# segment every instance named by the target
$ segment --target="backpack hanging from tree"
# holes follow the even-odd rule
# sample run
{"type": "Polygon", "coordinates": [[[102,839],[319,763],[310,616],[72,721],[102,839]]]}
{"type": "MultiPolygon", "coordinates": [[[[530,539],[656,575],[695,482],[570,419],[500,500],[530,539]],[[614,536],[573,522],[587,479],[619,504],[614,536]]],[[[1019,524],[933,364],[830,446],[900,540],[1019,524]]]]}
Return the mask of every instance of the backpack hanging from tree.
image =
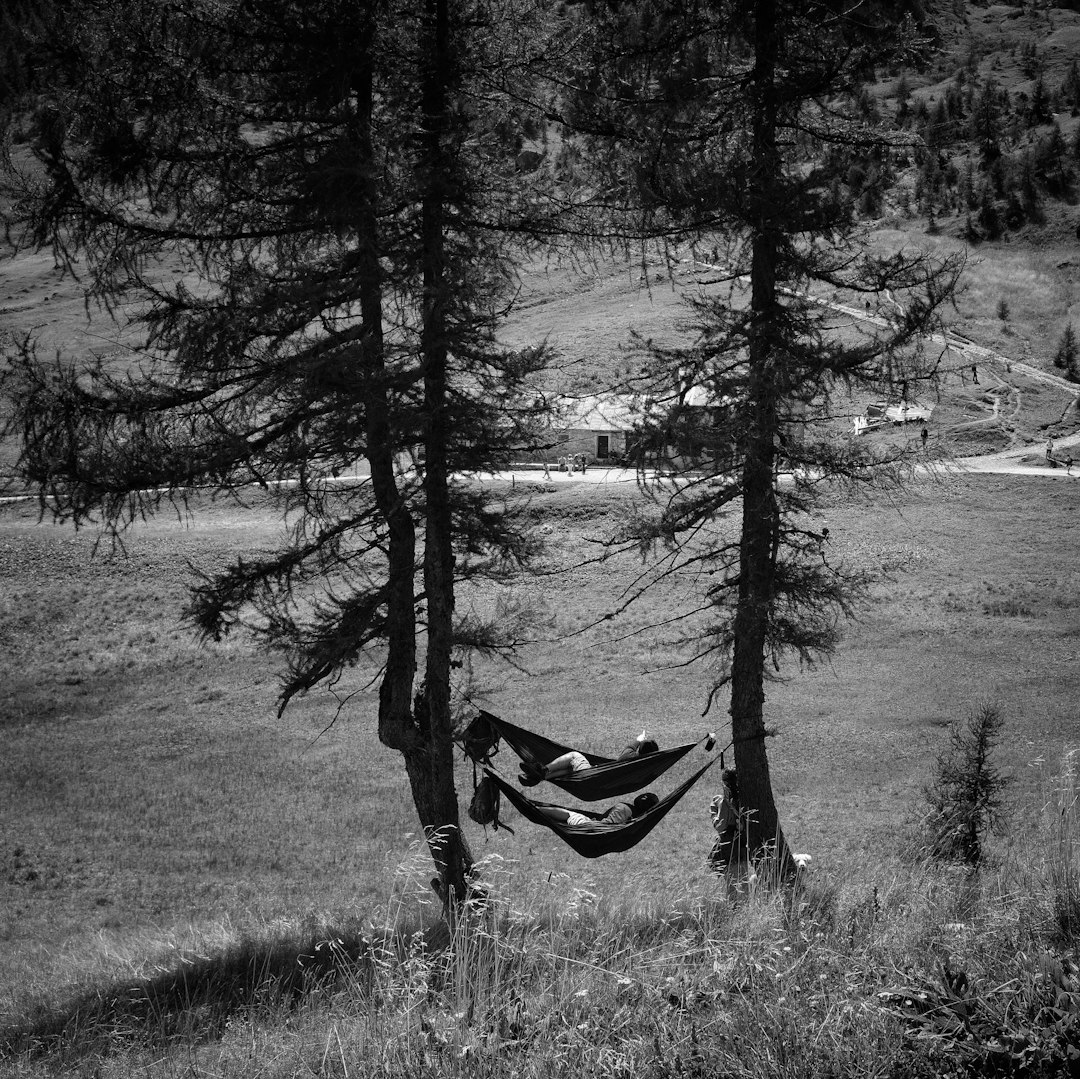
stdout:
{"type": "Polygon", "coordinates": [[[495,717],[481,709],[476,717],[466,726],[457,739],[466,756],[476,764],[489,764],[492,758],[497,752],[501,734],[491,721],[495,717]]]}
{"type": "Polygon", "coordinates": [[[514,835],[514,830],[500,821],[499,816],[501,797],[499,788],[489,775],[484,775],[478,782],[474,781],[474,792],[468,810],[469,818],[485,827],[491,825],[496,832],[500,827],[514,835]]]}

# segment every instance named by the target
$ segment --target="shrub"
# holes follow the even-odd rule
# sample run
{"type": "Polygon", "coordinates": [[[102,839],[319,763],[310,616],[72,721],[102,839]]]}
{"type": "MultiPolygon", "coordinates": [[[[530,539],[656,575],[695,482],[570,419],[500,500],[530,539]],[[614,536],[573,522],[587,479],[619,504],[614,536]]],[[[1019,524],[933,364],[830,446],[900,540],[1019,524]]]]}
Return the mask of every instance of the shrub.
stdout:
{"type": "Polygon", "coordinates": [[[1080,353],[1072,323],[1066,325],[1053,359],[1054,366],[1064,369],[1067,377],[1074,381],[1080,381],[1080,353]]]}
{"type": "Polygon", "coordinates": [[[957,862],[973,867],[979,866],[983,860],[986,833],[1002,834],[1002,794],[1008,781],[992,763],[991,756],[998,742],[1003,723],[997,708],[983,704],[964,724],[951,727],[949,747],[936,759],[932,779],[924,790],[929,809],[922,822],[921,854],[935,860],[957,862]]]}
{"type": "Polygon", "coordinates": [[[1000,599],[987,601],[983,604],[983,610],[985,614],[1002,617],[1032,617],[1035,613],[1031,607],[1021,599],[1008,597],[1000,599]]]}

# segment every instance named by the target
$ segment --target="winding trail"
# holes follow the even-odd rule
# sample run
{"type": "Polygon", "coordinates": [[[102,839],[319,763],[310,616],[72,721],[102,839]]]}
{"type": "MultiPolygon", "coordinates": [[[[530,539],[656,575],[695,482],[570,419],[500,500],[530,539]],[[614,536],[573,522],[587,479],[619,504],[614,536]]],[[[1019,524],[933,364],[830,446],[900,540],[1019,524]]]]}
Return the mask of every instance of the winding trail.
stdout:
{"type": "MultiPolygon", "coordinates": [[[[985,416],[953,425],[953,430],[995,424],[1007,432],[1012,445],[1001,451],[955,459],[945,466],[964,472],[1007,474],[1051,478],[1080,479],[1080,451],[1077,455],[1078,463],[1070,469],[1067,464],[1070,448],[1080,446],[1080,431],[1055,438],[1055,460],[1032,462],[1024,458],[1041,457],[1041,447],[1029,442],[1021,443],[1012,426],[1022,412],[1023,390],[1007,376],[1015,374],[1061,391],[1072,400],[1062,408],[1062,420],[1070,408],[1080,409],[1080,385],[1060,376],[976,344],[962,334],[948,330],[927,338],[928,343],[941,349],[943,355],[955,353],[961,358],[958,368],[979,367],[995,381],[985,392],[993,397],[985,416]],[[1001,400],[1002,392],[1013,396],[1013,405],[1007,416],[1002,415],[1001,400]]],[[[782,288],[783,293],[880,329],[888,328],[892,320],[867,306],[862,309],[804,291],[782,288]]],[[[692,259],[684,259],[693,273],[698,267],[730,277],[727,267],[692,259]]],[[[888,289],[880,296],[902,316],[905,310],[888,289]]],[[[748,285],[749,278],[740,275],[738,280],[748,285]]]]}

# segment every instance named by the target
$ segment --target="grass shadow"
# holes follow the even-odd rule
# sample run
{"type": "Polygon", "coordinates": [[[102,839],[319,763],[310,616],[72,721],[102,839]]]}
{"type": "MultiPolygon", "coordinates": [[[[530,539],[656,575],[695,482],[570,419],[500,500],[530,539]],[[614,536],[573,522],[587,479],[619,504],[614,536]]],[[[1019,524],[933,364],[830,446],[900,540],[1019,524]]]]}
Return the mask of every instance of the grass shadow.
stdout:
{"type": "Polygon", "coordinates": [[[148,977],[115,980],[28,1005],[21,1014],[0,1028],[0,1058],[81,1057],[106,1054],[126,1046],[157,1046],[182,1040],[191,1043],[219,1038],[232,1017],[263,1012],[272,1016],[323,995],[346,990],[362,999],[372,993],[380,953],[394,947],[398,934],[388,942],[376,942],[353,926],[270,938],[244,938],[215,954],[181,955],[176,963],[148,977]]]}

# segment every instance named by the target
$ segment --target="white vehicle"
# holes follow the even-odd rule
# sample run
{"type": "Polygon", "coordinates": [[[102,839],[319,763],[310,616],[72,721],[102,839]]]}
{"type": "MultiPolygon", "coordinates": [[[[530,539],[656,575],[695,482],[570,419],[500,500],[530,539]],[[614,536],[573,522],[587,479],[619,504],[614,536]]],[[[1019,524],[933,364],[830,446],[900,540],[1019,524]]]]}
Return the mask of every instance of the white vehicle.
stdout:
{"type": "Polygon", "coordinates": [[[926,405],[916,401],[902,402],[892,402],[878,401],[867,405],[863,414],[854,419],[855,434],[862,434],[889,423],[898,426],[911,422],[926,422],[930,420],[933,410],[933,405],[926,405]]]}

